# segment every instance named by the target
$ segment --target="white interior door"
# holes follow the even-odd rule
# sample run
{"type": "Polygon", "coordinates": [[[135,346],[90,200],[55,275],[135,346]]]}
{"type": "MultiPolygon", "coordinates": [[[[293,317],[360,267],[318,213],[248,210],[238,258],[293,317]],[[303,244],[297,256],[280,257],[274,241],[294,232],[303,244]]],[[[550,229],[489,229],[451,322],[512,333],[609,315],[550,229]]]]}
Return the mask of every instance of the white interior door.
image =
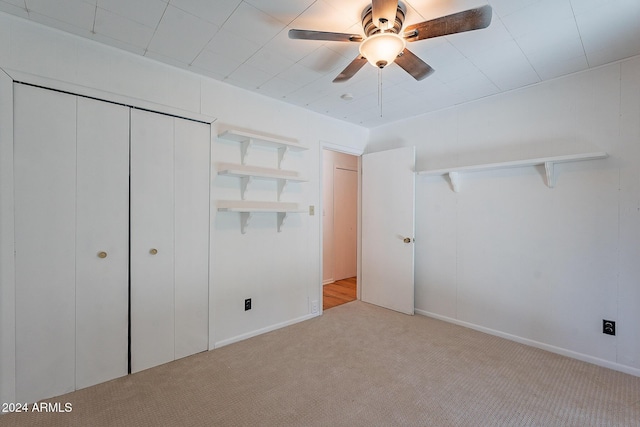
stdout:
{"type": "Polygon", "coordinates": [[[415,158],[415,147],[407,147],[362,155],[362,240],[361,297],[363,301],[408,314],[414,314],[414,220],[415,176],[414,172],[415,158]]]}
{"type": "Polygon", "coordinates": [[[131,278],[130,293],[131,315],[131,371],[136,372],[174,360],[175,356],[174,331],[175,318],[174,305],[174,133],[173,117],[131,109],[131,140],[130,227],[131,231],[130,258],[131,278]]]}
{"type": "Polygon", "coordinates": [[[208,285],[209,263],[210,149],[210,125],[182,119],[174,118],[175,132],[175,359],[208,350],[208,285]]]}
{"type": "Polygon", "coordinates": [[[34,402],[40,399],[63,394],[75,389],[75,243],[76,221],[75,201],[76,193],[76,96],[15,84],[14,89],[14,156],[15,210],[16,364],[16,400],[22,402],[34,402]]]}
{"type": "Polygon", "coordinates": [[[334,173],[334,279],[339,280],[357,276],[357,209],[358,187],[358,175],[357,171],[336,167],[334,173]]]}
{"type": "Polygon", "coordinates": [[[77,122],[77,187],[76,213],[77,219],[76,242],[76,389],[83,388],[115,378],[126,375],[128,371],[128,303],[129,167],[129,108],[105,102],[79,97],[78,101],[77,122]]]}

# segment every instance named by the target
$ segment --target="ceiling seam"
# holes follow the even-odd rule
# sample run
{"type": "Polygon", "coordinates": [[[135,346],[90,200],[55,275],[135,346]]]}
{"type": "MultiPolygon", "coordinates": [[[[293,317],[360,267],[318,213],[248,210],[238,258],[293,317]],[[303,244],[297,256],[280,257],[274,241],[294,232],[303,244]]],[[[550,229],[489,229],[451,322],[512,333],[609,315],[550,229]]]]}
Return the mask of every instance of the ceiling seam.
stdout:
{"type": "MultiPolygon", "coordinates": [[[[286,24],[283,31],[288,31],[289,27],[294,21],[300,17],[315,4],[317,3],[317,0],[314,0],[303,10],[286,24]]],[[[286,99],[288,95],[292,94],[314,82],[318,81],[321,77],[311,82],[306,84],[300,88],[289,91],[284,95],[281,95],[281,99],[286,99]]],[[[283,73],[279,71],[279,73],[273,76],[266,81],[260,85],[255,88],[259,90],[261,86],[277,78],[283,73]]],[[[320,49],[319,47],[313,51],[299,60],[298,60],[293,63],[298,64],[303,59],[320,49]]],[[[257,54],[261,49],[257,51],[247,59],[247,61],[257,54]]],[[[290,80],[282,79],[288,82],[290,80]]],[[[274,36],[271,40],[273,40],[274,36]]]]}
{"type": "Polygon", "coordinates": [[[146,55],[149,50],[149,47],[153,40],[156,35],[158,28],[163,20],[167,10],[169,6],[169,2],[167,2],[164,9],[162,14],[156,26],[155,26],[153,34],[144,50],[144,52],[143,56],[147,56],[146,55]]]}
{"type": "MultiPolygon", "coordinates": [[[[539,82],[540,82],[544,81],[538,72],[538,71],[531,62],[528,56],[523,50],[519,43],[516,40],[516,38],[511,32],[507,26],[503,24],[504,27],[507,32],[515,43],[518,48],[522,54],[526,59],[532,70],[533,70],[537,77],[539,82]]],[[[502,20],[498,15],[498,19],[502,22],[502,20]]]]}
{"type": "MultiPolygon", "coordinates": [[[[232,74],[242,66],[245,65],[252,66],[247,63],[256,55],[256,54],[262,50],[267,43],[274,39],[277,35],[272,37],[257,50],[246,59],[228,75],[224,77],[225,81],[232,74]]],[[[318,0],[314,0],[310,5],[301,12],[293,19],[289,23],[285,24],[284,29],[277,33],[279,34],[283,31],[287,31],[290,24],[298,18],[312,6],[318,0]]],[[[258,89],[263,85],[271,81],[277,77],[281,74],[281,72],[271,77],[264,82],[254,87],[258,89]]],[[[272,18],[277,19],[271,15],[265,12],[249,3],[244,0],[242,2],[255,9],[272,17],[272,18]]],[[[292,91],[288,93],[292,93],[296,91],[292,91]]],[[[299,61],[294,62],[297,64],[299,61]]],[[[233,13],[229,15],[230,17],[233,13]]]]}
{"type": "Polygon", "coordinates": [[[585,59],[588,68],[591,68],[589,61],[584,45],[584,43],[581,32],[576,19],[575,10],[574,12],[572,1],[568,1],[571,8],[574,23],[579,36],[582,49],[585,59]]]}
{"type": "Polygon", "coordinates": [[[95,29],[97,13],[98,6],[96,1],[96,4],[94,10],[94,14],[92,27],[91,32],[92,34],[96,34],[95,29]]]}
{"type": "MultiPolygon", "coordinates": [[[[232,15],[236,12],[241,4],[246,2],[243,0],[241,0],[223,22],[219,25],[212,23],[218,27],[218,29],[199,51],[195,56],[192,61],[187,64],[190,68],[193,64],[198,57],[204,52],[211,41],[219,34],[223,27],[229,20],[232,15]]],[[[189,12],[185,11],[183,12],[190,14],[189,12]]],[[[183,9],[177,8],[181,10],[183,9]]],[[[238,69],[236,68],[234,71],[238,69]]],[[[227,76],[226,75],[225,80],[227,76]]]]}
{"type": "MultiPolygon", "coordinates": [[[[466,59],[472,64],[474,68],[488,80],[496,89],[501,90],[500,86],[496,83],[488,76],[486,74],[471,58],[464,54],[464,53],[448,40],[448,37],[445,36],[446,41],[466,59]]],[[[446,86],[449,86],[448,83],[444,82],[442,83],[446,86]]],[[[454,81],[456,80],[451,80],[454,81]]]]}

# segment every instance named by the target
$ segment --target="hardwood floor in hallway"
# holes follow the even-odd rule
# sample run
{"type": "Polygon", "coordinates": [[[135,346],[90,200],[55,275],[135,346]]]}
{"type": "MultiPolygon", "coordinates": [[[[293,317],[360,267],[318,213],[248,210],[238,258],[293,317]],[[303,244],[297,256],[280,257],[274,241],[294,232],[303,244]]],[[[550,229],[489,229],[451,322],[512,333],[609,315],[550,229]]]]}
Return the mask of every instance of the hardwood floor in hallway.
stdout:
{"type": "Polygon", "coordinates": [[[357,296],[356,290],[357,288],[357,278],[355,277],[339,280],[323,286],[323,310],[325,310],[356,300],[357,296]]]}

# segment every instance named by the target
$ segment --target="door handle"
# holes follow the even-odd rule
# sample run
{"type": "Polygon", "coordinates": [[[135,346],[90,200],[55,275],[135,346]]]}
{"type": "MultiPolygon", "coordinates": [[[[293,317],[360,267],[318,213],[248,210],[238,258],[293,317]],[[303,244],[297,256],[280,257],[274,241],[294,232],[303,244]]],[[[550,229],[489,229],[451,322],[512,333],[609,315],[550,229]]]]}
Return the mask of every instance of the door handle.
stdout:
{"type": "Polygon", "coordinates": [[[416,240],[409,237],[405,237],[403,240],[404,243],[412,243],[410,242],[414,241],[416,240]]]}
{"type": "Polygon", "coordinates": [[[99,258],[103,258],[102,259],[107,257],[107,253],[103,251],[102,251],[97,254],[97,255],[99,258]]]}
{"type": "Polygon", "coordinates": [[[150,249],[149,253],[152,255],[156,255],[158,252],[158,250],[154,248],[150,249]]]}

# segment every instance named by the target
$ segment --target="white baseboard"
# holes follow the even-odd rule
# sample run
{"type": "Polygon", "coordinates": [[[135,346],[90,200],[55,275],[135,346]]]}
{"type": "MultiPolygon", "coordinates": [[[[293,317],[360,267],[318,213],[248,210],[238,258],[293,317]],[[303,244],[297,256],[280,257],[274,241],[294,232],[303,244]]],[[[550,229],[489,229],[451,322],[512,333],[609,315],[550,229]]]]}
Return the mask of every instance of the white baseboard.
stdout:
{"type": "Polygon", "coordinates": [[[640,377],[640,369],[613,362],[570,350],[510,334],[445,316],[440,315],[423,310],[415,309],[415,313],[421,315],[429,317],[468,328],[530,346],[586,362],[603,367],[640,377]]]}
{"type": "Polygon", "coordinates": [[[319,313],[315,314],[310,314],[286,321],[253,331],[230,338],[215,342],[210,350],[218,348],[256,336],[275,330],[316,317],[320,315],[319,313]]]}
{"type": "Polygon", "coordinates": [[[333,279],[326,279],[328,280],[324,280],[322,283],[323,286],[326,285],[334,283],[336,281],[333,279]]]}

